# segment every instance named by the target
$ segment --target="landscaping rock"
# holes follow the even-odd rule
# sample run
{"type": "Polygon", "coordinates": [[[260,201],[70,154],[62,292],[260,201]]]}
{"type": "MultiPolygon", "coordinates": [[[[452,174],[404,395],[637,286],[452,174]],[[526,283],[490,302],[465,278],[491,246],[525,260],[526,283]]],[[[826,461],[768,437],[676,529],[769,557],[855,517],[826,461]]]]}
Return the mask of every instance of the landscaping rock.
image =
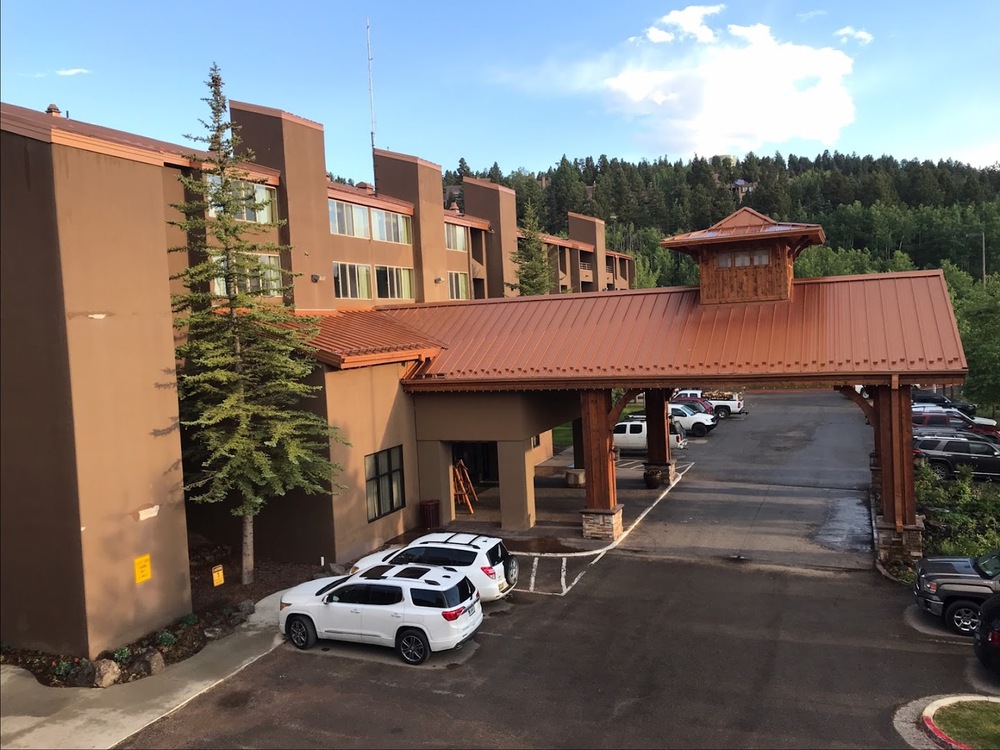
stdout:
{"type": "Polygon", "coordinates": [[[348,572],[347,568],[343,565],[335,563],[329,563],[328,568],[330,572],[330,575],[337,576],[346,575],[348,572]]]}
{"type": "Polygon", "coordinates": [[[244,600],[239,604],[238,609],[240,613],[246,616],[251,615],[255,613],[255,605],[253,601],[249,600],[244,600]]]}
{"type": "Polygon", "coordinates": [[[219,640],[233,633],[234,631],[232,627],[227,625],[221,625],[205,628],[204,632],[205,638],[209,641],[219,640]]]}
{"type": "Polygon", "coordinates": [[[93,661],[85,660],[78,664],[66,679],[65,683],[67,687],[94,687],[95,683],[96,669],[93,661]]]}
{"type": "Polygon", "coordinates": [[[163,656],[157,649],[148,649],[135,657],[129,665],[129,670],[133,675],[144,676],[150,676],[155,675],[163,671],[165,664],[163,656]]]}
{"type": "Polygon", "coordinates": [[[93,663],[95,671],[93,683],[94,687],[102,688],[106,688],[117,683],[121,676],[121,669],[117,662],[110,659],[99,659],[93,663]]]}

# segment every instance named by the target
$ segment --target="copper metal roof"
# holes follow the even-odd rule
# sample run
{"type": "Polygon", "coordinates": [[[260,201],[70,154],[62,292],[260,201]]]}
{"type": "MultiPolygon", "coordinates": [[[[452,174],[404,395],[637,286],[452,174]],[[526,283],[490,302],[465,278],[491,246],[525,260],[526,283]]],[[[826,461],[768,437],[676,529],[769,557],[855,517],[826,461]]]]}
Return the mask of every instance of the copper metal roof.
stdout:
{"type": "Polygon", "coordinates": [[[312,342],[316,349],[316,356],[320,361],[340,369],[345,369],[394,362],[416,361],[439,355],[443,347],[442,343],[413,328],[405,322],[379,311],[370,308],[329,312],[320,315],[319,332],[312,342]]]}
{"type": "Polygon", "coordinates": [[[661,246],[694,255],[698,254],[702,246],[710,245],[742,244],[775,238],[783,238],[796,256],[807,247],[825,242],[825,233],[820,225],[788,222],[778,222],[748,207],[743,207],[707,229],[668,237],[661,242],[661,246]]]}
{"type": "Polygon", "coordinates": [[[894,375],[903,383],[963,381],[967,366],[944,279],[940,270],[797,280],[789,301],[699,305],[697,288],[675,288],[557,295],[378,308],[385,316],[422,332],[425,340],[441,342],[442,350],[403,380],[408,391],[521,390],[804,382],[829,384],[890,383],[894,375]]]}

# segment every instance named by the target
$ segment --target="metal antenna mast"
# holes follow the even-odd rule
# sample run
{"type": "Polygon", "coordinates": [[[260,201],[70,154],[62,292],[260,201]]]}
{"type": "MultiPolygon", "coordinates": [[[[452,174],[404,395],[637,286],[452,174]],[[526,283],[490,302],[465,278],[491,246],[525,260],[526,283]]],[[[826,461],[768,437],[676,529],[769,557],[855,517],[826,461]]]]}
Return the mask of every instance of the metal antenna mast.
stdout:
{"type": "Polygon", "coordinates": [[[373,164],[373,182],[377,193],[377,182],[374,151],[376,142],[375,136],[376,132],[376,124],[373,93],[372,64],[370,28],[370,19],[366,16],[366,29],[368,60],[368,75],[371,125],[371,141],[373,164]]]}

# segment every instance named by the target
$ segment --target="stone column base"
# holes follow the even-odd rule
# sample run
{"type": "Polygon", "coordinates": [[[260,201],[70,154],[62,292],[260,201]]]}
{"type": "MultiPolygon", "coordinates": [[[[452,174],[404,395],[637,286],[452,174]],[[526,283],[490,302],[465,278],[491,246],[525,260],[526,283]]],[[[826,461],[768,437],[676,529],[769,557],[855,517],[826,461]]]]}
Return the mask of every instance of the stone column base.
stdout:
{"type": "Polygon", "coordinates": [[[877,516],[875,521],[876,551],[878,560],[883,563],[899,562],[909,564],[914,562],[923,556],[922,536],[924,528],[922,521],[918,518],[917,524],[912,526],[904,526],[902,532],[898,532],[894,524],[885,521],[882,516],[877,516]]]}
{"type": "Polygon", "coordinates": [[[567,469],[565,475],[566,487],[575,488],[585,487],[586,479],[584,469],[567,469]]]}
{"type": "Polygon", "coordinates": [[[655,470],[661,471],[663,484],[671,485],[677,480],[676,465],[676,460],[670,460],[667,464],[653,463],[643,463],[644,471],[655,470]]]}
{"type": "Polygon", "coordinates": [[[610,541],[617,540],[623,533],[622,515],[623,511],[623,504],[617,504],[613,509],[601,509],[587,508],[580,511],[582,518],[582,532],[583,538],[592,539],[602,539],[610,541]]]}

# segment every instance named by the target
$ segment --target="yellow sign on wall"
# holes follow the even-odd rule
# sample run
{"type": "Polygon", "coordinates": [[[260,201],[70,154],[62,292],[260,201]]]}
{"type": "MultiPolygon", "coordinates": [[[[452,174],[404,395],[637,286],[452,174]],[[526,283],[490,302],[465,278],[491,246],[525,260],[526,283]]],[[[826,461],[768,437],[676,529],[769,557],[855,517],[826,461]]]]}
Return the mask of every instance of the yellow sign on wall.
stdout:
{"type": "Polygon", "coordinates": [[[217,565],[212,568],[213,584],[216,587],[224,584],[224,574],[222,565],[217,565]]]}
{"type": "Polygon", "coordinates": [[[135,558],[134,562],[135,576],[135,580],[137,584],[141,583],[150,579],[151,577],[151,558],[149,554],[135,558]]]}

